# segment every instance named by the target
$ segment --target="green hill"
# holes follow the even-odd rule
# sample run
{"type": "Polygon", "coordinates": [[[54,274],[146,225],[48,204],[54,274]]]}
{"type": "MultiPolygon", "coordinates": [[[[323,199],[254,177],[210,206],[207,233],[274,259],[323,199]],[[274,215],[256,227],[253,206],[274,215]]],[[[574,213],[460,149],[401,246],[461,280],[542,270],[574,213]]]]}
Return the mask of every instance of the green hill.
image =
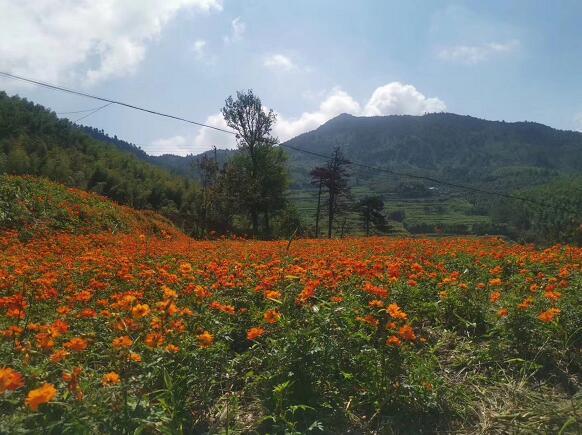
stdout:
{"type": "Polygon", "coordinates": [[[5,92],[0,92],[0,174],[40,176],[73,187],[98,193],[126,205],[140,209],[151,209],[172,216],[176,215],[189,208],[196,186],[189,180],[173,175],[166,171],[113,144],[96,139],[82,129],[65,119],[59,119],[56,114],[45,108],[18,97],[9,97],[5,92]]]}

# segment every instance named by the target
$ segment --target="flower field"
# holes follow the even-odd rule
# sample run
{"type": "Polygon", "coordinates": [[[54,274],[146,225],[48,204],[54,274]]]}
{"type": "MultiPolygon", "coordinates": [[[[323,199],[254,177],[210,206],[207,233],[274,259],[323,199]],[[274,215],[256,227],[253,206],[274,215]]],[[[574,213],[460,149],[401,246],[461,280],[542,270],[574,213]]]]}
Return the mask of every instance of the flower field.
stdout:
{"type": "Polygon", "coordinates": [[[125,232],[53,230],[23,239],[16,227],[0,232],[0,432],[93,433],[325,433],[506,432],[510,431],[575,433],[580,427],[580,383],[582,296],[582,250],[561,245],[542,250],[491,239],[400,239],[380,238],[270,242],[235,240],[194,241],[175,231],[147,232],[136,220],[125,232]]]}

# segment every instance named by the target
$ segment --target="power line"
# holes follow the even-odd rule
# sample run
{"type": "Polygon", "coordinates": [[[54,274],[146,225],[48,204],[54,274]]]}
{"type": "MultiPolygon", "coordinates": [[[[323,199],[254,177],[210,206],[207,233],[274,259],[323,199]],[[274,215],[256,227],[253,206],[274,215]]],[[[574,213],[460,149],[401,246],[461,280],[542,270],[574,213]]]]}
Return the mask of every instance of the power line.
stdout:
{"type": "MultiPolygon", "coordinates": [[[[529,198],[482,189],[441,180],[430,177],[406,173],[402,173],[385,168],[377,167],[353,161],[344,160],[344,162],[370,170],[387,173],[393,175],[423,180],[455,188],[488,195],[496,196],[508,199],[512,199],[530,203],[541,207],[558,208],[571,213],[577,214],[578,212],[565,207],[552,205],[536,201],[529,198]]],[[[238,135],[233,131],[224,129],[190,120],[180,117],[152,110],[115,100],[105,98],[35,80],[12,74],[0,71],[0,75],[22,81],[38,85],[47,88],[106,102],[110,104],[115,104],[156,115],[185,122],[191,124],[211,129],[233,135],[238,135]]],[[[289,145],[285,144],[279,144],[280,146],[310,155],[329,160],[332,156],[322,154],[289,145]]],[[[98,109],[106,107],[107,105],[98,109]]]]}
{"type": "Polygon", "coordinates": [[[90,108],[92,109],[87,109],[74,111],[62,112],[54,112],[58,115],[62,115],[75,114],[91,112],[99,108],[90,108]]]}
{"type": "Polygon", "coordinates": [[[74,123],[76,123],[88,117],[105,108],[113,104],[114,103],[108,103],[91,111],[91,112],[75,120],[74,123]]]}
{"type": "Polygon", "coordinates": [[[191,124],[212,129],[218,131],[234,135],[236,135],[236,133],[232,131],[209,125],[190,120],[180,117],[163,113],[137,106],[119,101],[97,96],[82,92],[62,87],[39,81],[8,73],[0,71],[0,75],[22,81],[38,85],[43,87],[89,98],[134,109],[148,113],[185,122],[191,124]]]}

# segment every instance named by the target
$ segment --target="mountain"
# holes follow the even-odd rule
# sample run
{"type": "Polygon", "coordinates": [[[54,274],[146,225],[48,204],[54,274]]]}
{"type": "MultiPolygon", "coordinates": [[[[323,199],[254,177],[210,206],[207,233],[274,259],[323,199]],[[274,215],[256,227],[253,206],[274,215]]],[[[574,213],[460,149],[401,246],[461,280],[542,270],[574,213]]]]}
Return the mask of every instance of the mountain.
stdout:
{"type": "MultiPolygon", "coordinates": [[[[339,115],[313,131],[298,136],[283,144],[327,155],[337,146],[341,147],[346,158],[367,164],[409,173],[436,176],[449,180],[486,184],[499,184],[508,188],[514,188],[529,184],[531,178],[543,180],[561,173],[571,173],[582,172],[582,133],[557,130],[538,123],[491,121],[448,113],[437,113],[420,116],[398,115],[374,117],[358,117],[346,114],[339,115]]],[[[305,171],[314,165],[312,156],[288,149],[294,173],[304,175],[305,171]]],[[[370,171],[360,171],[363,178],[374,178],[370,171]]]]}
{"type": "MultiPolygon", "coordinates": [[[[448,113],[436,113],[419,116],[403,115],[363,117],[341,114],[312,131],[300,135],[282,144],[322,154],[329,155],[336,146],[340,147],[348,159],[401,172],[441,178],[445,180],[482,185],[510,191],[534,184],[545,184],[560,175],[582,172],[582,133],[558,130],[538,123],[493,121],[448,113]]],[[[113,144],[120,149],[131,153],[138,158],[183,176],[197,178],[196,160],[203,155],[176,156],[172,155],[150,156],[134,145],[86,126],[85,132],[101,141],[113,144]]],[[[309,183],[308,173],[313,167],[325,163],[316,157],[287,148],[293,188],[306,188],[309,183]]],[[[352,167],[356,184],[384,184],[386,173],[378,174],[352,167]]],[[[225,162],[232,156],[233,150],[217,150],[218,162],[225,162]]],[[[391,184],[407,181],[404,177],[392,177],[391,184]]],[[[213,155],[213,150],[202,154],[213,155]]]]}

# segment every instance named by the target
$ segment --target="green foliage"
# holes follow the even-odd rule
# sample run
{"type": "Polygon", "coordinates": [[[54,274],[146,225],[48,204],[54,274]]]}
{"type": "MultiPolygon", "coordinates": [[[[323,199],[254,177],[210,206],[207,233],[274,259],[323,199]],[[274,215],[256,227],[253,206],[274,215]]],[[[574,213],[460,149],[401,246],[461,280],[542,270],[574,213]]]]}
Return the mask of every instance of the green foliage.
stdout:
{"type": "Polygon", "coordinates": [[[156,210],[168,215],[175,215],[188,206],[187,198],[191,198],[195,188],[192,182],[172,175],[148,163],[144,162],[127,152],[122,152],[114,146],[94,139],[81,129],[67,120],[58,119],[55,114],[44,108],[17,97],[9,97],[0,91],[0,173],[41,176],[65,185],[95,192],[135,208],[156,210]]]}

